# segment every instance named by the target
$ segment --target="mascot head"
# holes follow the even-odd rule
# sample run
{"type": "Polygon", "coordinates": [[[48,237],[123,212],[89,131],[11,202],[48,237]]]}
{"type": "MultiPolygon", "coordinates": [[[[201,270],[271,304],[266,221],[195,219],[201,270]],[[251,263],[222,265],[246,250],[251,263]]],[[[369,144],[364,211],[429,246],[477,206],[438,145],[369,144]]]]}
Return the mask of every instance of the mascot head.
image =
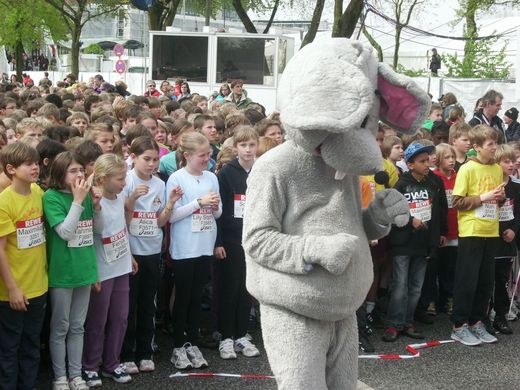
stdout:
{"type": "Polygon", "coordinates": [[[321,38],[306,46],[293,57],[284,71],[278,90],[278,106],[283,124],[289,138],[310,153],[319,153],[325,162],[337,171],[336,177],[341,179],[345,175],[361,175],[372,174],[382,169],[382,155],[375,139],[379,119],[402,133],[413,133],[420,127],[429,112],[431,101],[428,95],[409,78],[396,73],[387,65],[378,63],[372,48],[364,45],[360,42],[342,38],[321,38]]]}

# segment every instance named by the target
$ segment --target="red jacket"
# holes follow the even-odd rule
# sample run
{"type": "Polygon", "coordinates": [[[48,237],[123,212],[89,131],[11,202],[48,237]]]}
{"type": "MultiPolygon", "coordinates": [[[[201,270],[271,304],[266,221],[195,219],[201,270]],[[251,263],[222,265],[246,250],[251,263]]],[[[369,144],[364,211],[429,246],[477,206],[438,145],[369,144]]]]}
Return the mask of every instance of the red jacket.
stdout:
{"type": "Polygon", "coordinates": [[[451,202],[453,189],[455,184],[456,176],[455,170],[452,171],[450,178],[446,177],[443,172],[439,169],[435,169],[433,172],[442,179],[445,187],[446,193],[446,197],[448,201],[448,213],[447,217],[448,227],[448,231],[445,237],[449,240],[453,240],[458,238],[458,229],[457,214],[457,210],[453,208],[451,202]]]}

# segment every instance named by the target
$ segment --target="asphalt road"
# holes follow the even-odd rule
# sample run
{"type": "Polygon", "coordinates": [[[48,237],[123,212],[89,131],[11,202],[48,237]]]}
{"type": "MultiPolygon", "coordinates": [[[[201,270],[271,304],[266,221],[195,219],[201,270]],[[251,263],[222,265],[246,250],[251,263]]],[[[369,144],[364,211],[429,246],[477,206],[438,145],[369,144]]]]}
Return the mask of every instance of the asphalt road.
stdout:
{"type": "MultiPolygon", "coordinates": [[[[359,379],[374,389],[459,389],[463,387],[467,389],[520,389],[520,360],[518,352],[520,345],[520,322],[513,322],[512,326],[515,333],[510,336],[500,335],[498,344],[475,347],[468,347],[458,344],[449,344],[421,350],[420,358],[404,360],[359,360],[359,379]]],[[[102,389],[177,389],[181,390],[196,389],[245,389],[276,389],[275,380],[269,379],[199,378],[168,378],[176,371],[169,361],[171,350],[171,338],[159,331],[157,340],[162,350],[155,358],[157,370],[153,373],[134,375],[132,383],[125,385],[116,384],[109,379],[104,379],[102,389]]],[[[236,361],[224,361],[220,359],[216,350],[201,350],[211,366],[201,372],[218,372],[240,374],[270,375],[271,373],[261,341],[261,336],[258,331],[253,333],[256,345],[260,347],[263,356],[256,358],[246,358],[240,355],[236,361]]],[[[421,327],[427,337],[427,341],[449,339],[450,325],[446,315],[439,314],[434,325],[425,325],[421,327]]],[[[375,330],[375,334],[371,338],[377,348],[377,353],[406,354],[406,345],[417,341],[402,337],[395,343],[380,342],[381,330],[375,330]]],[[[50,389],[51,377],[51,370],[48,363],[42,363],[40,374],[41,389],[50,389]]]]}

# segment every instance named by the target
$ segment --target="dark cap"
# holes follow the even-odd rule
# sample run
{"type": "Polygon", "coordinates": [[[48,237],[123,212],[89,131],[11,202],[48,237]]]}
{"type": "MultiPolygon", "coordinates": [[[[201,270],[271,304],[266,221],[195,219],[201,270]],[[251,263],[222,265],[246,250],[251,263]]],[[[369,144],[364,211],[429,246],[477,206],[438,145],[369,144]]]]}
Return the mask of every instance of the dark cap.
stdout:
{"type": "Polygon", "coordinates": [[[514,121],[516,121],[518,118],[519,112],[514,106],[506,111],[504,115],[508,117],[514,121]]]}

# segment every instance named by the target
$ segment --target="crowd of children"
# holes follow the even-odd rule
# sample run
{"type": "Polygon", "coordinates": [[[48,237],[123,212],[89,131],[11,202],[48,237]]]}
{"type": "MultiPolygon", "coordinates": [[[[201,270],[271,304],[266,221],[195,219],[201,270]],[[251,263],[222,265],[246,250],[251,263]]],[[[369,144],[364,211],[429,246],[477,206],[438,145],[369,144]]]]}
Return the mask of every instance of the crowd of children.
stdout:
{"type": "MultiPolygon", "coordinates": [[[[464,112],[452,94],[446,97],[448,103],[432,105],[430,116],[415,136],[398,136],[393,129],[381,125],[378,138],[390,179],[386,187],[393,187],[404,195],[409,204],[410,218],[409,224],[401,228],[393,227],[389,236],[372,245],[375,280],[363,308],[367,322],[359,321],[360,349],[366,352],[375,350],[370,338],[374,327],[383,327],[382,341],[393,342],[401,335],[415,339],[424,339],[423,333],[417,328],[416,323],[432,324],[437,313],[446,312],[453,323],[451,338],[463,344],[472,346],[497,341],[496,333],[509,334],[513,333],[508,321],[517,319],[516,304],[510,313],[512,267],[517,254],[519,202],[520,144],[512,140],[513,128],[508,132],[497,115],[501,108],[502,95],[492,89],[481,99],[472,120],[473,127],[466,123],[464,112]]],[[[505,112],[505,122],[515,126],[518,110],[511,108],[505,112]]],[[[366,177],[374,193],[381,188],[372,177],[366,177]]]]}
{"type": "MultiPolygon", "coordinates": [[[[214,330],[221,359],[236,359],[238,352],[249,358],[261,355],[248,332],[252,300],[245,287],[245,261],[241,237],[247,178],[256,157],[283,141],[283,130],[276,114],[267,117],[262,106],[245,100],[224,102],[208,110],[207,98],[193,93],[178,102],[150,87],[149,96],[122,97],[116,93],[96,92],[96,87],[77,83],[52,90],[14,87],[0,93],[0,388],[5,389],[31,389],[37,386],[41,343],[48,345],[54,376],[52,387],[56,390],[78,390],[101,386],[103,376],[122,384],[130,382],[134,373],[154,371],[156,317],[160,315],[173,336],[171,362],[178,369],[203,368],[209,366],[200,349],[201,309],[205,288],[211,280],[215,317],[214,330]]],[[[240,81],[221,89],[221,93],[242,89],[240,81]]]]}
{"type": "MultiPolygon", "coordinates": [[[[173,337],[171,362],[177,369],[204,368],[211,364],[202,356],[201,313],[206,286],[210,285],[214,333],[221,359],[260,356],[248,330],[253,303],[245,284],[245,257],[241,242],[248,175],[257,157],[283,142],[283,130],[276,112],[267,117],[263,107],[246,99],[240,80],[224,86],[209,100],[183,85],[177,102],[164,82],[159,92],[151,81],[146,96],[124,96],[81,83],[59,86],[50,93],[48,86],[20,89],[16,86],[0,93],[0,388],[27,389],[36,387],[41,341],[49,346],[55,390],[80,390],[102,385],[102,376],[127,384],[135,373],[154,371],[156,319],[161,317],[173,337]]],[[[377,184],[372,176],[361,178],[365,207],[375,192],[386,187],[400,191],[409,203],[410,224],[392,230],[388,237],[371,243],[375,280],[359,313],[361,350],[373,350],[369,336],[378,322],[384,327],[383,340],[390,342],[402,335],[417,339],[424,338],[415,322],[431,323],[433,312],[446,311],[453,321],[452,338],[466,345],[496,342],[495,331],[511,334],[508,284],[516,251],[520,194],[520,144],[497,143],[513,138],[515,128],[505,134],[500,119],[487,120],[489,98],[475,117],[482,121],[471,127],[465,123],[463,109],[452,98],[447,105],[434,104],[429,118],[415,136],[402,136],[382,124],[377,135],[389,180],[386,185],[377,184]]],[[[506,112],[515,127],[518,111],[512,108],[506,112]]]]}

